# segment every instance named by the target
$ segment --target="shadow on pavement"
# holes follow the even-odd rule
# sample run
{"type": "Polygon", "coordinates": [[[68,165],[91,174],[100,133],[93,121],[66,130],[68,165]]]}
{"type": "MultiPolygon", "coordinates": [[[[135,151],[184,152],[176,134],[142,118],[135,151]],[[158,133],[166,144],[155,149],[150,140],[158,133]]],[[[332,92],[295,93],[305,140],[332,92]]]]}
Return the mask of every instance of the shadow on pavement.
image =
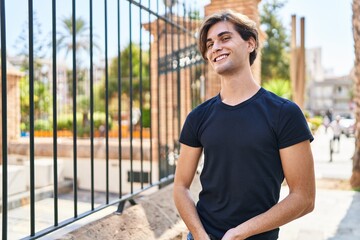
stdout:
{"type": "Polygon", "coordinates": [[[328,238],[328,240],[337,240],[356,239],[360,239],[360,192],[355,192],[351,203],[345,215],[339,224],[335,234],[333,237],[328,238]]]}

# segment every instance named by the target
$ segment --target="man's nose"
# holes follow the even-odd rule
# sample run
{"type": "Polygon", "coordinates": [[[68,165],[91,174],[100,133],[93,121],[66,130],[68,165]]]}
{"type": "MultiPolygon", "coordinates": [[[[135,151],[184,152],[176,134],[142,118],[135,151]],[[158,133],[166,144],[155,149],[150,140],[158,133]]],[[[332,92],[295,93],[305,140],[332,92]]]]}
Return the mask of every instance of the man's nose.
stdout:
{"type": "Polygon", "coordinates": [[[221,43],[219,41],[215,41],[213,44],[213,45],[212,49],[214,53],[222,49],[221,43]]]}

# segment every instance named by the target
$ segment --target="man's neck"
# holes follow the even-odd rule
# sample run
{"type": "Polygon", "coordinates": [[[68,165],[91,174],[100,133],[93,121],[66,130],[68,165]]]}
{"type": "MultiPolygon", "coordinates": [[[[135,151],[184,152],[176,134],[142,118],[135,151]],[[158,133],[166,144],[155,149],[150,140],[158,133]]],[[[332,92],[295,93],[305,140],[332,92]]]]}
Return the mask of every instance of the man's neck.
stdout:
{"type": "Polygon", "coordinates": [[[222,76],[221,82],[221,86],[220,95],[223,103],[230,105],[236,105],[250,98],[257,93],[260,87],[255,81],[251,72],[245,73],[247,72],[243,72],[236,75],[226,76],[222,76]]]}

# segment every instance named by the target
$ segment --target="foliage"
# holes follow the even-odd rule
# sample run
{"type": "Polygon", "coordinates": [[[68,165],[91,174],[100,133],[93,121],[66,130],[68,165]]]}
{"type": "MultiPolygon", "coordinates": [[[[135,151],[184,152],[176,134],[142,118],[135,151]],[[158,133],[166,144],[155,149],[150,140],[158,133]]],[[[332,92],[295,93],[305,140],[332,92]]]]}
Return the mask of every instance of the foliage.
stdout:
{"type": "Polygon", "coordinates": [[[38,119],[34,121],[34,130],[42,130],[47,131],[52,129],[52,125],[51,125],[50,121],[42,119],[38,119]]]}
{"type": "Polygon", "coordinates": [[[192,20],[201,20],[200,13],[198,10],[192,10],[194,11],[190,11],[188,14],[189,18],[192,20]]]}
{"type": "Polygon", "coordinates": [[[150,109],[148,108],[144,109],[143,108],[142,115],[142,127],[146,128],[150,128],[151,126],[151,122],[150,109]]]}
{"type": "Polygon", "coordinates": [[[287,99],[291,99],[291,88],[290,81],[288,80],[278,79],[274,79],[264,83],[263,86],[267,90],[272,92],[279,96],[287,99]]]}
{"type": "Polygon", "coordinates": [[[178,4],[178,0],[163,0],[164,5],[169,8],[173,7],[174,5],[178,4]]]}
{"type": "MultiPolygon", "coordinates": [[[[35,71],[34,75],[36,76],[38,72],[36,70],[41,68],[40,59],[44,58],[45,54],[44,49],[43,39],[38,39],[42,34],[41,25],[38,20],[36,12],[34,12],[33,17],[33,43],[34,65],[35,71]]],[[[17,55],[23,58],[22,59],[21,68],[27,72],[29,68],[29,44],[28,23],[27,21],[23,24],[21,32],[14,44],[13,47],[18,50],[17,55]]]]}
{"type": "Polygon", "coordinates": [[[77,98],[77,111],[78,111],[82,113],[88,113],[90,106],[90,100],[88,96],[86,95],[79,95],[77,98]]]}
{"type": "Polygon", "coordinates": [[[290,78],[289,69],[290,56],[289,55],[289,37],[283,24],[278,14],[279,10],[284,6],[285,2],[277,0],[269,0],[264,3],[263,8],[261,14],[261,24],[267,36],[262,49],[261,64],[261,77],[263,82],[265,82],[275,78],[288,79],[290,78]]]}
{"type": "MultiPolygon", "coordinates": [[[[60,130],[72,130],[73,126],[72,128],[73,117],[72,114],[62,114],[58,116],[57,117],[57,129],[60,130]]],[[[77,121],[79,121],[78,118],[79,115],[80,117],[80,114],[77,114],[77,121]]]]}
{"type": "MultiPolygon", "coordinates": [[[[33,100],[34,98],[34,120],[35,118],[34,127],[44,128],[44,124],[37,120],[41,118],[45,118],[50,114],[52,97],[49,88],[47,66],[43,64],[42,60],[45,56],[43,40],[40,38],[42,34],[41,25],[38,20],[36,12],[33,16],[33,52],[34,56],[33,75],[34,79],[33,83],[34,93],[33,100]]],[[[29,45],[28,22],[25,22],[19,35],[14,44],[15,49],[17,49],[17,54],[22,60],[20,67],[23,72],[25,72],[25,76],[20,79],[20,103],[21,125],[21,129],[25,131],[29,131],[30,119],[29,114],[30,110],[29,67],[29,45]]]]}
{"type": "Polygon", "coordinates": [[[315,117],[307,118],[307,122],[308,122],[312,131],[313,132],[314,132],[321,126],[323,122],[323,118],[320,116],[313,116],[315,117]]]}
{"type": "MultiPolygon", "coordinates": [[[[82,95],[85,93],[86,75],[86,70],[79,67],[77,67],[76,72],[76,94],[82,95]]],[[[73,94],[73,80],[72,82],[73,76],[73,71],[68,69],[66,71],[67,90],[68,89],[67,93],[69,98],[72,98],[73,94]]]]}
{"type": "MultiPolygon", "coordinates": [[[[143,82],[144,91],[149,90],[148,85],[149,87],[149,51],[141,50],[139,45],[132,43],[131,45],[129,44],[126,48],[121,51],[120,68],[121,84],[122,92],[130,92],[130,75],[132,75],[133,81],[133,90],[138,93],[138,91],[140,84],[140,74],[143,82]],[[130,73],[130,59],[132,60],[131,64],[132,70],[130,73]],[[141,53],[141,60],[140,57],[140,51],[141,53]],[[141,72],[139,71],[141,67],[141,72]]],[[[114,92],[117,91],[118,67],[118,60],[116,56],[111,62],[109,72],[109,96],[113,96],[114,92]],[[111,88],[116,86],[112,92],[111,88]]]]}
{"type": "MultiPolygon", "coordinates": [[[[85,87],[84,87],[86,71],[81,68],[81,57],[84,56],[83,53],[90,53],[90,31],[89,27],[87,23],[84,19],[80,17],[76,18],[75,23],[76,44],[74,48],[73,43],[73,36],[72,15],[62,18],[60,32],[57,33],[57,45],[59,50],[65,52],[65,56],[68,56],[69,53],[76,50],[77,54],[76,65],[76,77],[77,94],[85,94],[85,87]]],[[[68,69],[67,73],[67,84],[69,97],[73,96],[73,71],[68,69]]],[[[96,40],[98,38],[96,34],[93,37],[93,46],[94,50],[101,50],[96,40]]]]}
{"type": "MultiPolygon", "coordinates": [[[[79,136],[83,136],[91,134],[90,133],[90,114],[86,114],[86,124],[83,124],[84,120],[84,114],[78,112],[76,115],[77,128],[77,132],[79,136]]],[[[58,130],[68,130],[72,131],[73,129],[73,115],[71,114],[63,114],[58,116],[57,121],[57,126],[58,130]]],[[[101,126],[105,126],[106,122],[105,124],[106,117],[104,112],[94,112],[93,119],[94,117],[94,128],[95,130],[99,130],[101,126]]],[[[107,128],[111,129],[113,125],[113,123],[111,118],[110,116],[108,117],[109,127],[107,128]]],[[[51,125],[52,127],[52,121],[48,121],[51,125]]]]}
{"type": "MultiPolygon", "coordinates": [[[[75,22],[76,28],[75,32],[76,34],[76,46],[74,47],[72,40],[73,32],[72,19],[71,15],[63,18],[61,22],[62,26],[62,31],[57,33],[58,37],[57,40],[57,44],[60,50],[65,50],[66,57],[74,49],[78,52],[84,51],[88,52],[90,48],[90,43],[89,39],[90,37],[89,31],[89,27],[87,23],[84,19],[80,17],[76,18],[75,22]]],[[[94,49],[99,49],[99,45],[95,42],[93,42],[94,49]]]]}
{"type": "MultiPolygon", "coordinates": [[[[143,104],[145,104],[145,95],[150,92],[149,69],[149,52],[144,50],[141,51],[140,46],[134,43],[133,43],[122,50],[120,54],[120,71],[118,70],[118,58],[116,57],[112,59],[109,67],[108,84],[109,107],[109,111],[114,112],[114,108],[111,111],[110,107],[113,107],[117,101],[119,92],[118,89],[118,74],[120,72],[121,84],[121,97],[129,98],[130,94],[130,74],[132,77],[132,91],[134,104],[139,106],[140,102],[140,88],[142,86],[143,98],[143,104]],[[131,62],[132,71],[130,73],[130,58],[131,62]],[[140,86],[140,77],[142,81],[142,85],[140,86]]],[[[95,86],[94,91],[96,98],[95,100],[96,110],[100,111],[104,111],[105,101],[105,77],[99,84],[95,86]]]]}
{"type": "MultiPolygon", "coordinates": [[[[52,99],[48,84],[44,83],[41,81],[35,80],[34,83],[34,119],[45,118],[49,116],[52,99]]],[[[20,79],[20,104],[21,118],[21,122],[25,124],[27,131],[29,128],[29,120],[30,122],[29,115],[30,110],[29,85],[29,76],[25,76],[20,79]]]]}

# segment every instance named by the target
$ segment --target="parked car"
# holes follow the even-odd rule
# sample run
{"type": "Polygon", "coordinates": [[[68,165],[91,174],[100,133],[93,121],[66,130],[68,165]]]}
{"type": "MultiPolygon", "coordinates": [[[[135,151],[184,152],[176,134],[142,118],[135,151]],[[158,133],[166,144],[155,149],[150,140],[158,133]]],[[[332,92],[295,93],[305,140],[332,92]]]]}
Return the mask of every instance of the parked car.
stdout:
{"type": "Polygon", "coordinates": [[[341,118],[339,124],[340,122],[340,126],[342,134],[343,134],[348,137],[353,136],[354,136],[355,132],[355,119],[351,118],[341,118]]]}

